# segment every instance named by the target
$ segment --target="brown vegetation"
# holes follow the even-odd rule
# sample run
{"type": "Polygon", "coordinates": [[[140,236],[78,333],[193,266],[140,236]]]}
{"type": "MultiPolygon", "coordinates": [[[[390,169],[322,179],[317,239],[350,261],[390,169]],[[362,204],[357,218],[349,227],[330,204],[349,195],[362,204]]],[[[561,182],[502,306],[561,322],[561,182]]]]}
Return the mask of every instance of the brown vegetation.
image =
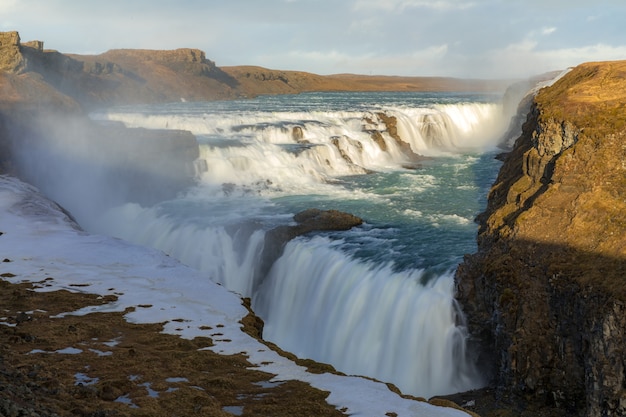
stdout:
{"type": "MultiPolygon", "coordinates": [[[[276,416],[341,416],[341,412],[324,402],[327,394],[299,381],[270,382],[272,375],[254,370],[243,355],[225,356],[201,349],[212,345],[211,339],[199,338],[188,340],[161,333],[162,326],[158,324],[129,324],[120,313],[96,313],[85,316],[52,317],[82,307],[115,301],[93,295],[65,291],[35,292],[32,284],[11,284],[0,280],[0,303],[4,320],[15,327],[0,326],[0,415],[18,415],[132,416],[233,416],[233,409],[243,416],[271,415],[276,416]],[[74,352],[58,353],[73,347],[74,352]]],[[[34,287],[45,286],[44,281],[34,287]]],[[[219,331],[217,327],[214,331],[217,338],[219,331]]]]}

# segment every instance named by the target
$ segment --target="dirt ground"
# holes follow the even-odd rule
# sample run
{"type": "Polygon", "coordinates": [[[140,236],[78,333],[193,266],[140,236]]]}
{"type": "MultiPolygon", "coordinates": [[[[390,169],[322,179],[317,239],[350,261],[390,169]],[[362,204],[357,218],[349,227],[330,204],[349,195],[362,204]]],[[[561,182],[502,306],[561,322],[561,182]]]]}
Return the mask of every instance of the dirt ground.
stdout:
{"type": "MultiPolygon", "coordinates": [[[[273,375],[256,371],[243,355],[226,356],[200,349],[211,346],[209,338],[182,339],[177,336],[162,334],[160,325],[139,325],[126,322],[122,313],[96,313],[85,316],[53,316],[83,307],[113,301],[94,295],[66,291],[34,292],[32,284],[15,284],[0,280],[0,322],[5,322],[0,327],[0,416],[90,416],[94,417],[125,416],[342,416],[341,412],[326,403],[327,394],[299,381],[271,382],[273,375]]],[[[220,335],[217,327],[214,335],[220,335]]]]}

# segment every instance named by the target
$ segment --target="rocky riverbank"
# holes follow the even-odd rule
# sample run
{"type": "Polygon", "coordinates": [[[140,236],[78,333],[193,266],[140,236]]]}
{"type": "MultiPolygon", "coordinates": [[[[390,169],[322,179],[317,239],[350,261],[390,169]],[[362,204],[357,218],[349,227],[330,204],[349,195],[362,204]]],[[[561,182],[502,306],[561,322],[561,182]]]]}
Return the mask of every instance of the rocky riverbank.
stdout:
{"type": "Polygon", "coordinates": [[[522,133],[509,154],[490,193],[487,210],[479,217],[478,253],[467,257],[457,272],[458,296],[468,317],[470,330],[481,353],[481,365],[491,374],[496,400],[506,400],[518,412],[538,405],[551,415],[574,416],[617,416],[626,414],[626,343],[626,320],[624,314],[626,267],[626,109],[626,62],[585,63],[575,68],[552,86],[542,90],[536,95],[522,133]]]}

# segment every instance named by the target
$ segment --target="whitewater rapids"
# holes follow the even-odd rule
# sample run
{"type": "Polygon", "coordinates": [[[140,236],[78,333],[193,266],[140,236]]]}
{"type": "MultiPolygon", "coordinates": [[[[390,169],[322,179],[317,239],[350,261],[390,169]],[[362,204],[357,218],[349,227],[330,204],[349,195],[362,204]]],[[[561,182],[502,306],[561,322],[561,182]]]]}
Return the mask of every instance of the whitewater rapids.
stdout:
{"type": "MultiPolygon", "coordinates": [[[[61,201],[89,231],[104,233],[159,249],[204,273],[210,279],[252,301],[253,310],[265,321],[264,338],[299,356],[329,363],[341,372],[368,376],[397,385],[405,393],[426,397],[468,390],[483,385],[464,346],[467,337],[462,314],[454,300],[453,269],[464,254],[474,250],[476,228],[472,220],[481,208],[498,166],[493,157],[499,136],[507,121],[497,97],[470,95],[404,93],[400,94],[311,93],[296,96],[266,97],[243,101],[211,103],[179,103],[110,109],[92,114],[93,119],[152,129],[182,129],[194,132],[200,147],[200,158],[195,164],[197,183],[174,199],[146,207],[134,202],[86,209],[73,202],[61,201]],[[260,266],[267,231],[277,226],[291,224],[293,214],[309,207],[341,209],[363,218],[366,224],[349,232],[308,235],[292,240],[266,274],[260,266]]],[[[62,186],[53,178],[41,176],[38,186],[53,197],[62,186]]],[[[105,194],[116,186],[104,180],[91,186],[92,192],[105,194]]]]}

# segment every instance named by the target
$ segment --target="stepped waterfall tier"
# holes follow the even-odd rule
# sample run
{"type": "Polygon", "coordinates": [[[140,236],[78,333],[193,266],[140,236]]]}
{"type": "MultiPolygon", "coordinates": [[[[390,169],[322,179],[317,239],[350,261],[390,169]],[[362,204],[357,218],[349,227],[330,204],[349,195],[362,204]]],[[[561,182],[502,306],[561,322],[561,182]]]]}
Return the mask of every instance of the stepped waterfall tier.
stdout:
{"type": "MultiPolygon", "coordinates": [[[[268,96],[244,101],[181,103],[113,108],[92,113],[91,118],[102,123],[121,123],[128,127],[192,131],[199,144],[200,154],[193,166],[195,183],[173,198],[150,203],[102,198],[119,186],[104,175],[94,178],[79,200],[64,201],[62,190],[81,180],[80,170],[60,181],[48,171],[33,170],[33,182],[69,210],[86,230],[115,236],[162,250],[234,292],[251,299],[253,309],[265,322],[263,337],[297,356],[331,364],[340,372],[363,375],[395,384],[403,393],[426,397],[474,389],[484,384],[473,365],[472,356],[465,348],[466,332],[463,315],[454,300],[453,270],[465,254],[475,251],[476,226],[473,218],[484,209],[485,196],[498,171],[496,144],[508,121],[497,95],[434,93],[309,93],[292,96],[268,96]],[[312,208],[340,210],[362,218],[364,223],[349,230],[309,232],[271,247],[271,230],[294,224],[293,214],[312,208]],[[94,209],[90,192],[102,202],[94,209]]],[[[47,158],[47,167],[54,166],[54,160],[47,158]]],[[[30,167],[41,161],[30,160],[30,167]]]]}

